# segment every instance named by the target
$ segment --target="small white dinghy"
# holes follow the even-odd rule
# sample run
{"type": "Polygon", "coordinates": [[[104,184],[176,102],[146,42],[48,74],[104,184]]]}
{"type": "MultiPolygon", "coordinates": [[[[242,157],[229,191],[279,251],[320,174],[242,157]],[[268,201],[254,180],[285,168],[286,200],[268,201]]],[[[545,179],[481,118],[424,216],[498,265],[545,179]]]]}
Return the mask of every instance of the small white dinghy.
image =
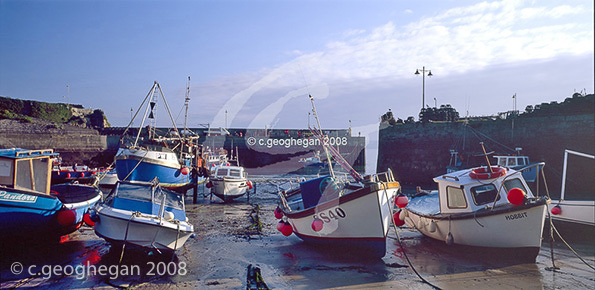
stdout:
{"type": "Polygon", "coordinates": [[[96,234],[111,243],[120,244],[130,244],[146,248],[161,250],[174,251],[181,248],[194,231],[193,225],[189,223],[185,213],[185,206],[183,196],[172,191],[160,187],[157,178],[152,182],[128,182],[118,181],[115,187],[102,203],[96,207],[96,221],[94,226],[96,234]]]}
{"type": "Polygon", "coordinates": [[[252,189],[253,187],[252,183],[247,179],[247,175],[244,168],[240,166],[224,165],[216,167],[213,175],[209,177],[209,181],[206,186],[211,188],[211,193],[226,202],[242,196],[247,193],[248,189],[252,189]]]}
{"type": "MultiPolygon", "coordinates": [[[[429,237],[451,244],[482,247],[515,249],[519,251],[519,258],[534,260],[540,250],[548,199],[543,196],[535,196],[529,188],[520,171],[498,167],[482,167],[458,171],[439,176],[433,179],[438,185],[438,190],[419,194],[411,200],[405,208],[399,213],[399,219],[429,237]]],[[[544,162],[532,166],[544,166],[544,162]]]]}

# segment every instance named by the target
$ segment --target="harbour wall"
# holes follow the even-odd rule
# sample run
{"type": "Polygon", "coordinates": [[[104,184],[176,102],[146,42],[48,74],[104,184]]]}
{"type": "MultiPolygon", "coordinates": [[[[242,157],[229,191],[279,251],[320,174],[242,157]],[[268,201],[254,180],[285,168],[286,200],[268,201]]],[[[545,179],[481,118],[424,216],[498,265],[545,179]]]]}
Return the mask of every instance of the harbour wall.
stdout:
{"type": "MultiPolygon", "coordinates": [[[[379,147],[377,167],[378,172],[391,168],[402,183],[416,185],[434,185],[432,178],[446,173],[446,168],[451,162],[450,150],[455,150],[459,153],[466,152],[473,152],[468,158],[467,167],[485,165],[485,157],[476,157],[482,152],[479,142],[484,142],[487,152],[493,151],[497,154],[513,153],[514,148],[522,147],[521,154],[529,156],[532,162],[546,162],[545,171],[549,189],[559,192],[565,149],[591,154],[595,154],[595,122],[591,95],[590,107],[586,108],[587,112],[572,114],[549,114],[541,116],[526,114],[505,119],[447,122],[437,122],[398,124],[390,125],[386,122],[380,123],[379,138],[379,147]],[[502,148],[512,149],[506,153],[502,148]]],[[[576,183],[582,183],[587,190],[595,188],[595,170],[592,162],[586,162],[577,159],[572,172],[570,167],[568,175],[576,183]]],[[[496,159],[490,156],[490,162],[494,165],[496,159]]]]}
{"type": "MultiPolygon", "coordinates": [[[[218,129],[192,128],[189,130],[201,136],[195,143],[214,151],[225,149],[229,153],[239,156],[240,164],[248,169],[251,174],[318,173],[310,171],[304,172],[299,159],[311,157],[318,151],[324,152],[322,147],[308,130],[256,129],[228,129],[229,134],[218,129]]],[[[120,140],[126,128],[110,127],[95,129],[43,121],[25,122],[17,120],[3,119],[0,123],[0,148],[52,149],[61,155],[63,163],[67,165],[76,163],[88,165],[92,167],[103,167],[111,164],[120,145],[120,140]]],[[[343,155],[360,173],[365,171],[365,137],[352,137],[349,130],[325,130],[324,133],[330,137],[343,155]]],[[[138,128],[131,128],[128,133],[134,135],[138,132],[138,128]]],[[[162,133],[167,133],[168,128],[157,128],[162,133]]],[[[142,137],[147,132],[141,132],[142,137]]]]}
{"type": "Polygon", "coordinates": [[[103,166],[109,160],[111,152],[108,143],[107,136],[101,135],[98,130],[65,124],[59,124],[47,122],[29,123],[25,123],[20,121],[4,119],[0,121],[0,148],[14,148],[14,147],[37,150],[38,149],[52,149],[60,154],[64,162],[70,163],[81,163],[85,162],[91,166],[103,166]]]}

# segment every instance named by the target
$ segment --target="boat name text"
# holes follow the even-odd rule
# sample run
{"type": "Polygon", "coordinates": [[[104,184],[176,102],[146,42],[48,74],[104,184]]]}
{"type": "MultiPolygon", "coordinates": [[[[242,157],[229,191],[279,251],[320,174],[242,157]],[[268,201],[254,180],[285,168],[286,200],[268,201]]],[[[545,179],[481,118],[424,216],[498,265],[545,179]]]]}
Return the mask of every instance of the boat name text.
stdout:
{"type": "Polygon", "coordinates": [[[505,216],[506,220],[512,220],[524,218],[528,217],[527,212],[522,212],[524,213],[517,213],[505,216]]]}
{"type": "Polygon", "coordinates": [[[4,191],[0,191],[0,200],[18,202],[31,203],[35,203],[37,199],[37,196],[28,195],[24,194],[14,193],[4,191]]]}

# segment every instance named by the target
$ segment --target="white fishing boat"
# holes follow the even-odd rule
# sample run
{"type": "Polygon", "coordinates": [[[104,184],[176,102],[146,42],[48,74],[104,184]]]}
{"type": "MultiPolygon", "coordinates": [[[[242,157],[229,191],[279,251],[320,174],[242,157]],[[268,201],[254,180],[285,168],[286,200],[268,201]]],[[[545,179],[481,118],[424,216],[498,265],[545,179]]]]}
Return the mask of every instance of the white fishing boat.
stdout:
{"type": "MultiPolygon", "coordinates": [[[[543,196],[534,195],[519,171],[493,166],[458,171],[439,176],[433,179],[438,185],[438,190],[429,192],[423,192],[412,198],[406,207],[399,213],[398,218],[409,226],[415,228],[426,236],[452,244],[481,247],[500,248],[519,250],[519,256],[533,261],[540,250],[548,199],[543,196]]],[[[532,166],[542,166],[545,164],[541,163],[532,166]]]]}
{"type": "MultiPolygon", "coordinates": [[[[330,175],[316,178],[299,183],[298,187],[279,192],[279,206],[274,215],[281,220],[277,227],[284,235],[288,236],[294,233],[303,241],[330,245],[334,248],[348,248],[375,257],[383,257],[386,252],[386,240],[391,220],[391,210],[395,196],[400,189],[400,185],[395,179],[389,168],[388,172],[361,177],[341,155],[336,148],[330,145],[320,129],[312,128],[313,135],[323,144],[329,166],[330,175]],[[346,170],[352,177],[353,181],[341,180],[335,176],[331,163],[332,158],[346,170]]],[[[320,124],[312,96],[309,96],[312,103],[313,113],[320,128],[320,124]]]]}
{"type": "Polygon", "coordinates": [[[562,179],[561,194],[560,199],[552,200],[549,209],[552,214],[552,219],[556,220],[595,227],[595,193],[591,187],[590,192],[567,192],[566,188],[568,160],[569,155],[573,155],[589,159],[595,159],[594,155],[587,154],[566,149],[564,155],[564,159],[562,179]]]}
{"type": "Polygon", "coordinates": [[[227,202],[247,194],[248,190],[253,188],[253,184],[248,180],[246,171],[243,167],[230,165],[220,165],[214,170],[214,174],[210,176],[207,185],[211,189],[211,193],[223,200],[227,202]]]}
{"type": "MultiPolygon", "coordinates": [[[[394,179],[393,172],[389,171],[384,173],[371,175],[358,182],[344,183],[330,176],[320,177],[300,183],[299,187],[280,193],[280,210],[288,224],[281,225],[288,229],[304,241],[360,250],[371,256],[378,257],[384,256],[386,251],[386,240],[391,222],[391,214],[390,209],[393,205],[394,199],[401,185],[394,179]]],[[[285,234],[286,229],[280,229],[285,234]]]]}
{"type": "Polygon", "coordinates": [[[151,249],[175,251],[181,248],[194,231],[193,225],[190,224],[185,212],[185,206],[183,196],[159,186],[159,181],[157,179],[149,183],[139,182],[133,183],[119,181],[104,201],[95,208],[95,231],[97,235],[114,244],[130,244],[140,247],[151,249]]]}

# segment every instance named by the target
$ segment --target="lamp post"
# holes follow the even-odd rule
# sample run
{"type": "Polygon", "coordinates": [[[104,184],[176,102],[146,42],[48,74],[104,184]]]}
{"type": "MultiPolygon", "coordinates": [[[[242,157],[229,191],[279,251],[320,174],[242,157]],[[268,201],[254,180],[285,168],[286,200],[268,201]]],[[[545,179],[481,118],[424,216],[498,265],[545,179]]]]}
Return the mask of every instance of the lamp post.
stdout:
{"type": "MultiPolygon", "coordinates": [[[[422,78],[422,110],[425,106],[425,78],[426,72],[429,77],[433,76],[432,75],[431,70],[426,70],[424,65],[421,70],[422,78]]],[[[420,73],[420,69],[417,69],[415,73],[417,75],[421,74],[420,73]]]]}

